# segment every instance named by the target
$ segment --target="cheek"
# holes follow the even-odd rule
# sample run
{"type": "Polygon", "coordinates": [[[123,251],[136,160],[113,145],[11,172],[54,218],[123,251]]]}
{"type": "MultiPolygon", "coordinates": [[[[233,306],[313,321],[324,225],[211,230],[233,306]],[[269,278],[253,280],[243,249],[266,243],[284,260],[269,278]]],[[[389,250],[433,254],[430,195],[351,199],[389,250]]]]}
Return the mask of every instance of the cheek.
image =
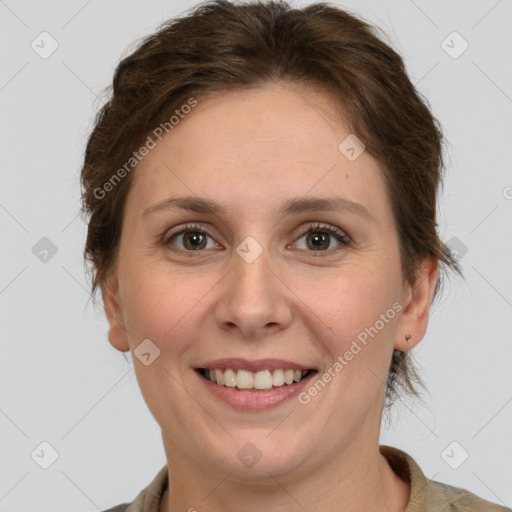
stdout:
{"type": "Polygon", "coordinates": [[[155,262],[138,260],[126,260],[119,267],[123,314],[130,338],[130,344],[133,348],[144,339],[149,338],[160,347],[172,348],[175,353],[182,350],[180,340],[190,339],[198,328],[194,320],[201,305],[201,300],[216,283],[211,274],[199,274],[189,270],[172,268],[160,261],[155,262]]]}
{"type": "Polygon", "coordinates": [[[388,272],[377,265],[353,266],[338,272],[333,272],[323,278],[316,277],[314,282],[301,280],[299,295],[310,310],[309,316],[316,324],[315,332],[319,333],[323,344],[332,359],[342,356],[351,349],[357,351],[353,344],[354,340],[362,348],[352,360],[359,363],[355,365],[351,362],[352,367],[379,361],[385,363],[392,348],[398,308],[397,303],[398,294],[397,279],[392,268],[388,266],[388,272]]]}

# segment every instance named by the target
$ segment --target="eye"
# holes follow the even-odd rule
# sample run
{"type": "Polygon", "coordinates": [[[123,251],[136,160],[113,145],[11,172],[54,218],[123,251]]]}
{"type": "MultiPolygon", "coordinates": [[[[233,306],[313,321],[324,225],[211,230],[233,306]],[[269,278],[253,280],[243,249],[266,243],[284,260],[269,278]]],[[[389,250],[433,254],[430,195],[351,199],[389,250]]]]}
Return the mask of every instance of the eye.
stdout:
{"type": "Polygon", "coordinates": [[[307,230],[302,233],[298,240],[306,236],[305,243],[306,245],[305,250],[311,249],[318,252],[326,252],[331,253],[342,249],[340,247],[326,251],[331,247],[331,242],[333,237],[343,246],[350,246],[351,241],[347,234],[340,230],[330,225],[322,225],[317,223],[317,224],[309,226],[307,230]]]}
{"type": "MultiPolygon", "coordinates": [[[[221,246],[209,235],[206,227],[200,224],[187,224],[180,230],[176,232],[166,233],[163,238],[163,244],[173,246],[178,250],[189,252],[194,251],[201,251],[204,249],[219,249],[221,246]],[[176,245],[176,241],[180,241],[181,247],[176,245]],[[208,238],[212,239],[210,245],[208,245],[208,238]]],[[[298,240],[306,236],[306,245],[305,250],[311,252],[316,252],[318,256],[326,252],[330,254],[339,250],[343,247],[328,250],[331,246],[332,238],[335,238],[341,246],[350,246],[351,241],[348,235],[342,231],[330,225],[323,225],[316,223],[308,226],[308,229],[301,234],[298,240]]]]}
{"type": "Polygon", "coordinates": [[[199,224],[186,224],[179,232],[169,234],[165,233],[163,241],[164,245],[175,245],[174,242],[181,239],[182,246],[177,248],[183,251],[195,251],[205,249],[219,248],[220,246],[211,237],[204,226],[199,224]],[[208,247],[208,238],[212,239],[212,243],[208,247]]]}

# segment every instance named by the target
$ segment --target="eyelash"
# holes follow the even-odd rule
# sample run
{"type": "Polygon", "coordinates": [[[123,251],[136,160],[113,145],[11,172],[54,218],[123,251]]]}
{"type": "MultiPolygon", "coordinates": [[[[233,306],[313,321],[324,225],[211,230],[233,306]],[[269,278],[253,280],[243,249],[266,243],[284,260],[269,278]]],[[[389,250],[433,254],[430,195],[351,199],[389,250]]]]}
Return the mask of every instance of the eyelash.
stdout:
{"type": "MultiPolygon", "coordinates": [[[[342,246],[335,249],[312,251],[307,251],[315,254],[316,255],[330,255],[342,249],[344,245],[346,247],[351,246],[351,239],[346,233],[330,225],[325,225],[318,223],[312,223],[298,236],[298,240],[309,233],[328,233],[338,240],[342,246]]],[[[176,237],[188,232],[197,232],[204,233],[213,239],[214,238],[210,235],[206,226],[199,224],[186,224],[180,231],[171,234],[167,236],[167,231],[162,238],[163,245],[168,245],[176,237]]],[[[181,252],[194,253],[195,251],[172,248],[172,250],[181,252]]]]}

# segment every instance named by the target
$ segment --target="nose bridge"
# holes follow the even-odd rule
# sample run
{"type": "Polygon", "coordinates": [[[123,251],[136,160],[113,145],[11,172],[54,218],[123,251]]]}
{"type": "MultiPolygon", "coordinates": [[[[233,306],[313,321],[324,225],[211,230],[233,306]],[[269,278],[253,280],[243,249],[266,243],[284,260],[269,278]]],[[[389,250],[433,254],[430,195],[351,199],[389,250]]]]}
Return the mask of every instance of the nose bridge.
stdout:
{"type": "MultiPolygon", "coordinates": [[[[239,244],[233,256],[233,268],[226,277],[224,289],[219,301],[217,312],[217,321],[224,326],[238,327],[245,336],[256,336],[264,332],[268,334],[268,327],[278,329],[287,325],[290,321],[291,316],[289,308],[289,303],[285,288],[271,269],[276,266],[268,243],[260,243],[254,238],[248,237],[239,244]]],[[[263,242],[263,234],[259,239],[263,242]]]]}
{"type": "MultiPolygon", "coordinates": [[[[268,290],[273,286],[270,282],[271,274],[268,267],[272,264],[271,252],[267,244],[257,242],[255,238],[251,237],[246,237],[239,245],[236,249],[236,255],[234,255],[234,264],[232,280],[230,284],[233,296],[244,303],[246,308],[254,308],[256,304],[259,304],[258,308],[264,308],[264,303],[268,303],[271,299],[271,295],[268,290]]],[[[263,242],[261,235],[259,240],[263,242]]]]}
{"type": "Polygon", "coordinates": [[[271,257],[269,248],[264,248],[260,245],[256,246],[257,242],[254,239],[246,240],[237,247],[234,259],[233,280],[234,292],[245,298],[252,297],[256,298],[259,295],[266,292],[269,285],[269,274],[271,274],[268,268],[271,264],[271,257]]]}

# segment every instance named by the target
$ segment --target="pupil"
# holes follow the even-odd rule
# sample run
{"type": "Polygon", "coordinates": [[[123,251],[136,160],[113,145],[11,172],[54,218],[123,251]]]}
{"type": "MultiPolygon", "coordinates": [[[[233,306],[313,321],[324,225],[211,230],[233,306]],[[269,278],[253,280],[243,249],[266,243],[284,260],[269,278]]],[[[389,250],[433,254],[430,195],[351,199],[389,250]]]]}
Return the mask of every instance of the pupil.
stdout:
{"type": "Polygon", "coordinates": [[[312,241],[315,248],[315,249],[322,248],[326,248],[329,246],[329,242],[326,234],[324,233],[312,233],[309,238],[309,241],[312,241]],[[327,244],[326,242],[327,239],[327,244]]]}
{"type": "Polygon", "coordinates": [[[198,245],[202,243],[200,242],[204,242],[204,238],[202,234],[198,232],[190,232],[188,237],[184,239],[190,242],[191,241],[192,242],[191,247],[193,249],[197,249],[201,248],[204,244],[200,245],[198,245]]]}

